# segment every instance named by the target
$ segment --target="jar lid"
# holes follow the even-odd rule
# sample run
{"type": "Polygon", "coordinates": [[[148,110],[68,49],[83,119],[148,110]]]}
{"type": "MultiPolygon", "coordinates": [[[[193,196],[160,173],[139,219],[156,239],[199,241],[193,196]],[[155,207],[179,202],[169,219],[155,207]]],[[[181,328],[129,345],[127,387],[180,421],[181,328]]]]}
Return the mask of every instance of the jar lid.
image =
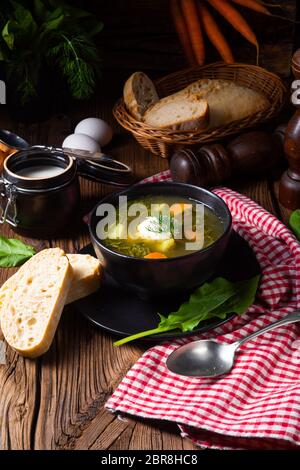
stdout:
{"type": "Polygon", "coordinates": [[[38,146],[34,146],[16,153],[13,159],[11,154],[4,162],[4,176],[7,180],[16,184],[23,189],[46,189],[50,186],[61,185],[70,180],[70,176],[77,170],[79,175],[94,181],[110,185],[121,187],[126,187],[135,182],[134,174],[129,166],[122,162],[115,160],[109,156],[100,152],[93,153],[85,151],[73,149],[62,149],[54,147],[38,146]],[[43,177],[28,177],[26,170],[33,166],[43,166],[62,167],[62,172],[55,175],[55,172],[49,171],[47,176],[43,171],[43,177]]]}
{"type": "Polygon", "coordinates": [[[50,150],[46,147],[33,147],[13,154],[6,158],[3,167],[3,173],[4,179],[15,186],[17,190],[32,191],[42,191],[53,190],[70,182],[76,174],[77,168],[76,161],[67,155],[60,149],[50,150]],[[61,171],[53,171],[53,169],[61,169],[61,171]]]}

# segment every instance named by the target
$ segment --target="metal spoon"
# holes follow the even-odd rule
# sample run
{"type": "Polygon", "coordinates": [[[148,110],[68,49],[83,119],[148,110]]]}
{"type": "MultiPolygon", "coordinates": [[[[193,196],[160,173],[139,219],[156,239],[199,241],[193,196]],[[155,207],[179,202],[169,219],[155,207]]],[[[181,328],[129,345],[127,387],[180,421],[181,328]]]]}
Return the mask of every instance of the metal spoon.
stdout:
{"type": "Polygon", "coordinates": [[[0,144],[2,143],[3,145],[7,147],[8,151],[11,150],[21,150],[29,148],[29,146],[28,142],[21,137],[8,130],[4,129],[0,129],[0,144]]]}
{"type": "Polygon", "coordinates": [[[241,345],[266,332],[281,326],[300,321],[300,311],[289,315],[284,318],[269,325],[253,333],[248,336],[230,344],[222,344],[218,343],[214,340],[205,340],[195,341],[180,347],[170,354],[167,360],[166,364],[169,370],[174,373],[185,376],[196,377],[214,377],[228,373],[233,367],[235,359],[235,353],[241,345]]]}

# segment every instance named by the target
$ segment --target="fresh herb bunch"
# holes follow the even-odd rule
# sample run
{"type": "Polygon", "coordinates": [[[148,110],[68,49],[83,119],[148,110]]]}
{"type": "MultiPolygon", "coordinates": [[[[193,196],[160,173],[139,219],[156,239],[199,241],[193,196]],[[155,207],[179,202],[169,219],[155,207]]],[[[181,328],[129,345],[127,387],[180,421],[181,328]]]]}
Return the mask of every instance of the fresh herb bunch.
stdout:
{"type": "Polygon", "coordinates": [[[79,99],[87,99],[93,92],[96,81],[99,76],[100,64],[99,54],[92,38],[103,29],[103,24],[88,12],[71,6],[66,2],[58,0],[28,0],[21,3],[10,0],[5,7],[1,6],[0,21],[0,26],[2,33],[0,40],[0,61],[2,61],[8,82],[13,79],[17,86],[16,92],[18,93],[22,105],[28,104],[32,98],[37,96],[43,70],[50,67],[60,71],[67,82],[72,97],[79,99]]]}

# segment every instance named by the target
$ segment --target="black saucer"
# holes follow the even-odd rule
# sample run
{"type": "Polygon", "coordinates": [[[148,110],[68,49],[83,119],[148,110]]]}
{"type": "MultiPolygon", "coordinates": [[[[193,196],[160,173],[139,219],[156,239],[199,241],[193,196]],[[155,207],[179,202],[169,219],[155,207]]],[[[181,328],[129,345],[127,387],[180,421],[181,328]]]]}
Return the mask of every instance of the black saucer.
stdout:
{"type": "MultiPolygon", "coordinates": [[[[189,298],[189,294],[182,298],[171,299],[166,297],[154,302],[142,300],[133,293],[125,290],[112,279],[108,274],[104,272],[104,278],[101,289],[96,293],[75,303],[77,309],[95,325],[115,335],[123,337],[157,327],[159,321],[158,312],[164,315],[177,310],[181,304],[189,298]]],[[[254,253],[246,241],[237,234],[233,232],[225,255],[217,267],[214,277],[224,277],[233,282],[247,279],[260,273],[260,268],[254,253]]],[[[234,315],[230,315],[225,320],[213,319],[202,323],[192,332],[184,332],[177,330],[172,332],[149,336],[144,338],[145,341],[161,341],[205,332],[230,320],[234,315]]],[[[88,245],[79,252],[81,253],[95,255],[92,245],[88,245]]]]}

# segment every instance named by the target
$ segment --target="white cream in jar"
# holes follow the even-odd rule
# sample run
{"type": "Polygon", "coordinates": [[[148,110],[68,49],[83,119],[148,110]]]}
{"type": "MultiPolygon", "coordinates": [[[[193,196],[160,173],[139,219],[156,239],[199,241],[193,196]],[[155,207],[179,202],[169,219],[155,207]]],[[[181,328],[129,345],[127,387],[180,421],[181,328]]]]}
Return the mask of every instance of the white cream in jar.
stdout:
{"type": "Polygon", "coordinates": [[[18,170],[17,172],[18,176],[25,177],[31,179],[41,179],[54,177],[59,175],[63,173],[65,169],[58,166],[52,165],[33,165],[35,166],[31,166],[18,170]]]}

